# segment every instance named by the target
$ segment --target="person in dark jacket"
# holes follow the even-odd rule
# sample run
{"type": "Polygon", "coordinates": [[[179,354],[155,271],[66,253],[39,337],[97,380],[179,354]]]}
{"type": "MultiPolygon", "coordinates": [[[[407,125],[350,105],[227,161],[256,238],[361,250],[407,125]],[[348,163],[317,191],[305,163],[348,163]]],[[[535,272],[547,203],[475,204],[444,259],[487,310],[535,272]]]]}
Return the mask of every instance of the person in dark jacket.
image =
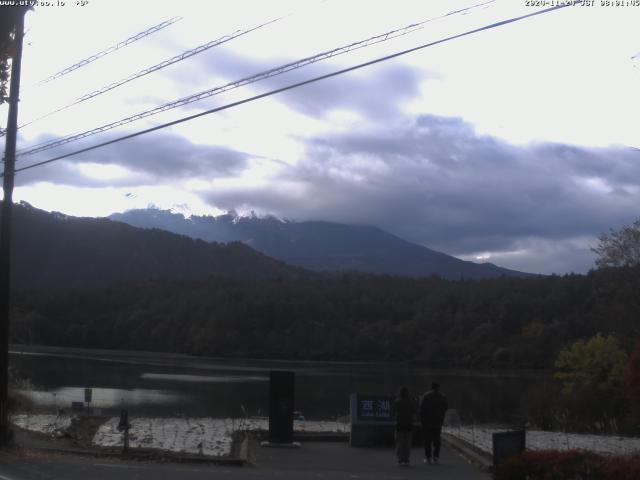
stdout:
{"type": "Polygon", "coordinates": [[[445,395],[440,392],[440,384],[433,382],[431,388],[422,397],[420,403],[420,419],[424,438],[425,462],[430,464],[439,462],[439,458],[441,442],[441,431],[444,420],[445,413],[448,408],[448,403],[445,395]]]}
{"type": "Polygon", "coordinates": [[[394,408],[396,419],[396,448],[398,463],[400,465],[409,465],[412,441],[413,426],[416,413],[415,404],[409,397],[409,392],[407,387],[401,387],[399,396],[395,401],[394,408]]]}

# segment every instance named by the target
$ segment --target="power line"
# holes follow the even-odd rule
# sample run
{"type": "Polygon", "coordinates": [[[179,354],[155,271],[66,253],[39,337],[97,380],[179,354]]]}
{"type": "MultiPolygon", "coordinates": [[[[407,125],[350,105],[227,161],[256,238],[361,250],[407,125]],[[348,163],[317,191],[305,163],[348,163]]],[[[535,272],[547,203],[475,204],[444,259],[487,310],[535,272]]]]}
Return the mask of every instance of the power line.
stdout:
{"type": "Polygon", "coordinates": [[[568,4],[555,6],[542,10],[504,20],[435,41],[424,44],[353,66],[289,85],[241,100],[172,121],[98,144],[14,170],[16,173],[47,164],[109,145],[159,130],[171,126],[185,122],[207,115],[245,104],[257,100],[346,73],[392,59],[430,47],[484,31],[567,7],[568,4]]]}
{"type": "Polygon", "coordinates": [[[40,81],[39,83],[47,83],[63,76],[73,71],[97,60],[140,39],[156,32],[182,19],[182,17],[172,17],[172,18],[136,34],[102,51],[84,59],[77,63],[65,68],[62,70],[40,81]]]}
{"type": "Polygon", "coordinates": [[[356,42],[289,63],[210,89],[173,101],[96,128],[79,133],[66,136],[56,140],[34,145],[17,153],[19,157],[34,154],[97,134],[169,110],[217,95],[227,91],[292,71],[314,63],[405,35],[422,28],[424,24],[452,15],[457,14],[495,2],[497,0],[490,0],[462,9],[454,11],[378,35],[356,42]]]}
{"type": "Polygon", "coordinates": [[[36,118],[19,126],[19,128],[22,128],[78,104],[105,93],[134,80],[196,55],[217,46],[227,42],[285,18],[285,15],[248,29],[240,29],[192,49],[132,74],[126,77],[84,95],[78,98],[71,103],[56,109],[46,114],[36,118]]]}
{"type": "Polygon", "coordinates": [[[141,119],[220,94],[233,89],[286,73],[313,63],[377,43],[391,39],[411,32],[420,27],[411,26],[411,30],[408,30],[401,34],[384,34],[374,39],[368,39],[360,45],[351,45],[332,51],[326,52],[249,76],[217,87],[190,95],[119,120],[87,131],[71,135],[49,142],[44,142],[18,152],[18,157],[29,155],[53,148],[125,125],[141,119]]]}

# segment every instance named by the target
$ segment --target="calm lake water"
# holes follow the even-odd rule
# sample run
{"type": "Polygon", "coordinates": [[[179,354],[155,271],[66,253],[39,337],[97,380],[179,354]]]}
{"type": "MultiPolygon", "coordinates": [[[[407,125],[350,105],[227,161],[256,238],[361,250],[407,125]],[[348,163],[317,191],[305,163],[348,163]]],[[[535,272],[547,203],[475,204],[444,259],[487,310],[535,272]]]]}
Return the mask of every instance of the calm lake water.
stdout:
{"type": "Polygon", "coordinates": [[[549,375],[525,372],[486,372],[454,370],[433,370],[402,365],[349,363],[211,359],[159,353],[24,347],[11,346],[10,363],[22,376],[29,379],[34,389],[33,398],[38,404],[67,409],[73,401],[83,401],[85,387],[93,388],[93,407],[107,409],[127,408],[132,415],[159,416],[193,416],[236,417],[243,416],[243,408],[250,415],[266,415],[268,411],[269,370],[293,370],[296,375],[296,409],[302,411],[307,419],[327,419],[348,414],[350,393],[395,394],[403,384],[408,386],[412,394],[423,393],[433,380],[441,382],[443,392],[449,397],[450,408],[456,408],[463,419],[481,422],[510,422],[519,415],[530,397],[547,389],[551,382],[549,375]]]}

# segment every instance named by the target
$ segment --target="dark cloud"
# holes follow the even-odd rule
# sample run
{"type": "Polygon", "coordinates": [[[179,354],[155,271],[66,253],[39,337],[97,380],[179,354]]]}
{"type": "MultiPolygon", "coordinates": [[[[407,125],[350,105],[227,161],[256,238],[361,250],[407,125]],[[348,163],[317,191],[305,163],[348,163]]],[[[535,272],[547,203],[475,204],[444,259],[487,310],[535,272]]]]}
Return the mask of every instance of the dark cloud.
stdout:
{"type": "Polygon", "coordinates": [[[625,147],[589,148],[555,144],[511,145],[492,137],[477,135],[471,126],[460,119],[424,115],[407,127],[373,132],[343,134],[308,140],[305,161],[281,175],[277,188],[239,190],[229,193],[212,193],[209,199],[218,206],[244,206],[294,219],[321,219],[379,226],[408,239],[454,255],[468,255],[478,252],[499,252],[510,266],[537,265],[534,271],[586,271],[592,264],[587,238],[628,222],[638,215],[640,200],[640,152],[625,147]],[[537,256],[547,259],[544,264],[530,261],[537,256]]]}
{"type": "MultiPolygon", "coordinates": [[[[399,114],[398,106],[418,95],[420,78],[416,70],[400,65],[386,65],[335,77],[283,93],[280,96],[289,107],[309,116],[322,116],[331,110],[340,109],[355,111],[367,117],[375,119],[386,118],[399,114]]],[[[308,67],[290,75],[288,84],[328,73],[334,69],[308,67]]]]}
{"type": "MultiPolygon", "coordinates": [[[[17,184],[24,185],[40,181],[79,186],[130,186],[163,182],[172,179],[197,178],[212,178],[237,174],[247,167],[248,155],[225,147],[194,144],[180,136],[164,132],[156,132],[84,153],[19,173],[17,177],[17,184]],[[104,181],[87,177],[77,168],[78,164],[87,162],[123,166],[134,173],[122,179],[104,181]]],[[[95,137],[37,154],[21,158],[17,164],[18,168],[62,155],[117,136],[111,136],[95,137]]]]}
{"type": "MultiPolygon", "coordinates": [[[[378,119],[398,114],[398,107],[401,102],[413,98],[418,94],[420,81],[425,78],[426,72],[421,72],[414,68],[392,63],[371,67],[311,84],[279,94],[275,97],[297,112],[314,117],[322,117],[332,110],[341,109],[356,111],[366,116],[378,119]]],[[[187,75],[183,72],[172,72],[173,78],[181,83],[188,82],[193,86],[207,84],[211,88],[235,81],[299,60],[300,59],[277,59],[266,62],[246,57],[242,57],[221,47],[195,62],[187,75]]],[[[333,72],[342,68],[335,65],[329,65],[325,62],[319,62],[249,85],[252,91],[264,92],[333,72]]],[[[247,92],[247,96],[253,95],[247,92]]]]}

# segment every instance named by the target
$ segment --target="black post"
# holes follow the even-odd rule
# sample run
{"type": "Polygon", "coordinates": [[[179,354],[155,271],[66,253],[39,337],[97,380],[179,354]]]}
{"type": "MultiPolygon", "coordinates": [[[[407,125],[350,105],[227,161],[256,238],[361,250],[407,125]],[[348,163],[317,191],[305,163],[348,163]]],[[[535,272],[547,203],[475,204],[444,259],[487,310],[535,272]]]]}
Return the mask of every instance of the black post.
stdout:
{"type": "Polygon", "coordinates": [[[124,433],[124,440],[123,453],[127,454],[129,450],[129,426],[128,424],[125,428],[124,433]]]}
{"type": "Polygon", "coordinates": [[[16,16],[14,51],[12,64],[9,99],[9,107],[5,147],[3,189],[4,195],[0,219],[0,385],[0,447],[8,446],[10,439],[10,433],[8,413],[8,358],[10,302],[11,254],[11,232],[15,163],[20,76],[22,50],[24,31],[24,16],[26,11],[25,7],[13,7],[21,9],[16,16]]]}
{"type": "Polygon", "coordinates": [[[294,372],[290,371],[270,371],[270,378],[269,419],[269,442],[277,444],[289,444],[293,442],[293,422],[294,400],[294,372]]]}
{"type": "Polygon", "coordinates": [[[117,429],[124,432],[123,443],[123,452],[124,454],[128,453],[129,449],[129,430],[131,425],[128,421],[128,411],[122,408],[119,424],[117,429]]]}

